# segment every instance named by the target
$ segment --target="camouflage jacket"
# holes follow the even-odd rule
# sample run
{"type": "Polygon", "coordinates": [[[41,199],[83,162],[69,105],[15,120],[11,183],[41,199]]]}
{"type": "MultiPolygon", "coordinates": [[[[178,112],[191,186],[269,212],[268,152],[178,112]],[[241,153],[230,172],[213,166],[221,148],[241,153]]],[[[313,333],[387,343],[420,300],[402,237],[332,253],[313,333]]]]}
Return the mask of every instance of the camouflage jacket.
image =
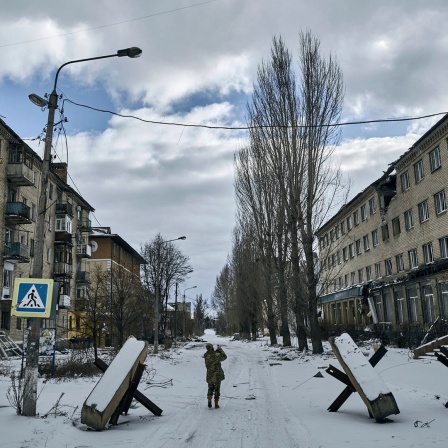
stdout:
{"type": "Polygon", "coordinates": [[[225,379],[224,371],[221,366],[221,362],[228,358],[225,353],[220,347],[215,352],[212,348],[204,354],[205,363],[207,371],[206,378],[207,383],[214,383],[219,382],[225,379]]]}

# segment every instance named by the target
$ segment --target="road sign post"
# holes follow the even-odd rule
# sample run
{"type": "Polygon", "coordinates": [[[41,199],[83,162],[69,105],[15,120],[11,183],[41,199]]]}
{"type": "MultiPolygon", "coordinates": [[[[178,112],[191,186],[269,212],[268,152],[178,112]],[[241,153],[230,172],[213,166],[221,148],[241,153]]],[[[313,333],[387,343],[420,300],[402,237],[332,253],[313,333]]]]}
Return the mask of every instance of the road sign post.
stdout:
{"type": "Polygon", "coordinates": [[[26,347],[27,365],[34,367],[25,369],[24,388],[23,416],[36,416],[37,388],[38,365],[39,353],[40,318],[50,318],[52,311],[52,305],[54,281],[50,279],[30,278],[16,278],[14,284],[14,292],[12,300],[11,315],[14,316],[30,319],[30,328],[26,347]]]}

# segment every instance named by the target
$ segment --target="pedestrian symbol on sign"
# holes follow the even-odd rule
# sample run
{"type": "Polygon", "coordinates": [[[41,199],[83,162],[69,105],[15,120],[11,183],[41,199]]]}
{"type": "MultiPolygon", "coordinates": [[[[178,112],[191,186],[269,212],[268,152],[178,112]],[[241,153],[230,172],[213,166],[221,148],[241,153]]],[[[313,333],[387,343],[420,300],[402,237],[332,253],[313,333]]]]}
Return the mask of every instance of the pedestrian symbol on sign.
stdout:
{"type": "Polygon", "coordinates": [[[21,308],[44,308],[44,305],[40,296],[35,285],[33,285],[28,293],[21,302],[17,305],[21,308]]]}
{"type": "Polygon", "coordinates": [[[13,300],[11,311],[11,315],[22,317],[41,317],[46,318],[50,317],[51,309],[53,286],[53,280],[47,279],[28,279],[20,278],[15,280],[13,300]]]}

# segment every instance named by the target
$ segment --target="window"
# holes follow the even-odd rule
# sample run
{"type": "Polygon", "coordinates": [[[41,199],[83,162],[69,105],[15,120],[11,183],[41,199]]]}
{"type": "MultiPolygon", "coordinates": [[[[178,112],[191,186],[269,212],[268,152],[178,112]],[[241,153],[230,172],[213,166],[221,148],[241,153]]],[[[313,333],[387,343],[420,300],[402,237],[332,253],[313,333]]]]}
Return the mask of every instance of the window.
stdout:
{"type": "Polygon", "coordinates": [[[378,292],[373,294],[373,298],[375,306],[375,308],[378,320],[380,321],[384,321],[383,316],[383,304],[381,298],[381,294],[378,292]]]}
{"type": "Polygon", "coordinates": [[[30,239],[30,257],[34,257],[34,239],[30,239]]]}
{"type": "Polygon", "coordinates": [[[417,183],[424,179],[424,172],[423,161],[421,158],[415,165],[414,163],[414,168],[415,182],[417,183]]]}
{"type": "Polygon", "coordinates": [[[1,321],[0,328],[8,330],[10,330],[10,311],[1,311],[1,321]]]}
{"type": "Polygon", "coordinates": [[[3,287],[6,288],[12,288],[13,284],[13,275],[12,277],[13,272],[12,270],[4,269],[3,272],[3,287]]]}
{"type": "Polygon", "coordinates": [[[348,260],[347,251],[347,247],[345,247],[342,249],[343,255],[343,260],[346,261],[348,260]]]}
{"type": "Polygon", "coordinates": [[[360,284],[364,282],[364,271],[363,269],[359,269],[358,272],[358,280],[360,284]]]}
{"type": "Polygon", "coordinates": [[[409,262],[410,268],[414,268],[418,267],[417,249],[412,249],[408,251],[409,258],[409,262]]]}
{"type": "Polygon", "coordinates": [[[69,216],[65,215],[58,215],[60,216],[56,216],[56,226],[55,230],[58,232],[63,232],[72,233],[72,220],[69,216]]]}
{"type": "Polygon", "coordinates": [[[334,230],[331,230],[330,233],[330,242],[333,243],[334,239],[334,230]]]}
{"type": "Polygon", "coordinates": [[[399,324],[403,324],[404,322],[404,297],[402,297],[402,293],[395,290],[394,295],[395,299],[396,319],[396,323],[399,324]]]}
{"type": "Polygon", "coordinates": [[[392,259],[390,258],[385,260],[385,274],[388,275],[392,275],[392,259]]]}
{"type": "Polygon", "coordinates": [[[50,232],[52,229],[52,217],[50,216],[48,216],[47,227],[50,232]]]}
{"type": "Polygon", "coordinates": [[[372,270],[371,266],[367,266],[366,269],[366,280],[369,281],[372,279],[372,270]]]}
{"type": "Polygon", "coordinates": [[[381,276],[381,264],[379,263],[375,263],[375,274],[376,278],[380,278],[381,276]]]}
{"type": "Polygon", "coordinates": [[[352,217],[350,214],[349,218],[348,216],[346,220],[347,222],[347,231],[349,231],[353,228],[353,224],[352,217]]]}
{"type": "Polygon", "coordinates": [[[339,289],[342,289],[343,287],[343,279],[341,275],[339,278],[339,289]]]}
{"type": "Polygon", "coordinates": [[[324,237],[320,239],[320,245],[321,249],[324,249],[325,247],[325,241],[324,237]]]}
{"type": "Polygon", "coordinates": [[[349,274],[345,274],[345,279],[344,277],[345,283],[345,287],[348,287],[349,285],[349,274]]]}
{"type": "Polygon", "coordinates": [[[355,243],[356,249],[356,254],[359,255],[361,254],[361,241],[359,238],[358,241],[357,239],[355,243]]]}
{"type": "Polygon", "coordinates": [[[400,225],[400,221],[399,217],[397,217],[392,220],[393,235],[396,236],[400,234],[401,232],[400,225]]]}
{"type": "Polygon", "coordinates": [[[356,282],[356,276],[355,272],[351,272],[351,283],[353,286],[356,282]]]}
{"type": "Polygon", "coordinates": [[[365,206],[365,204],[361,206],[361,218],[363,222],[367,220],[366,204],[365,206]]]}
{"type": "Polygon", "coordinates": [[[440,290],[440,295],[442,303],[442,312],[444,317],[448,317],[448,283],[444,282],[446,283],[443,283],[439,284],[440,290]]]}
{"type": "Polygon", "coordinates": [[[409,230],[414,227],[412,209],[410,209],[404,212],[405,226],[406,230],[409,230]]]}
{"type": "Polygon", "coordinates": [[[345,235],[346,232],[345,227],[345,221],[341,221],[340,225],[341,235],[345,235]]]}
{"type": "Polygon", "coordinates": [[[368,234],[363,237],[364,252],[365,251],[366,251],[370,250],[369,241],[369,236],[368,234]]]}
{"type": "Polygon", "coordinates": [[[426,200],[418,204],[419,219],[421,223],[427,221],[429,218],[429,214],[428,201],[426,200]]]}
{"type": "Polygon", "coordinates": [[[425,323],[430,324],[434,322],[436,318],[434,308],[434,297],[431,286],[427,285],[422,287],[422,295],[423,317],[425,323]]]}
{"type": "Polygon", "coordinates": [[[414,324],[418,322],[417,293],[417,287],[413,286],[406,289],[406,294],[409,305],[410,314],[411,320],[414,324]]]}
{"type": "Polygon", "coordinates": [[[372,231],[372,239],[373,245],[374,247],[378,246],[379,242],[378,244],[378,230],[376,229],[372,231]]]}
{"type": "Polygon", "coordinates": [[[386,223],[381,226],[382,236],[382,240],[385,241],[389,239],[389,233],[388,224],[386,223]]]}
{"type": "Polygon", "coordinates": [[[49,247],[47,250],[47,262],[50,263],[51,263],[51,250],[49,247]]]}
{"type": "Polygon", "coordinates": [[[422,246],[424,258],[424,262],[425,264],[429,264],[434,262],[433,250],[432,243],[427,243],[422,246]]]}
{"type": "Polygon", "coordinates": [[[340,264],[341,264],[342,260],[342,254],[341,250],[337,250],[337,263],[340,264]]]}
{"type": "Polygon", "coordinates": [[[369,207],[370,215],[372,215],[374,214],[376,210],[375,199],[373,198],[372,197],[369,201],[369,207]]]}
{"type": "Polygon", "coordinates": [[[409,174],[407,170],[406,172],[402,173],[400,177],[401,181],[401,186],[402,192],[403,192],[407,191],[410,187],[409,174]]]}
{"type": "Polygon", "coordinates": [[[332,254],[331,257],[332,263],[332,267],[335,267],[336,265],[336,254],[332,254]]]}
{"type": "Polygon", "coordinates": [[[433,150],[429,152],[429,156],[431,172],[435,171],[436,169],[440,168],[441,164],[440,150],[439,147],[438,147],[433,150]]]}
{"type": "Polygon", "coordinates": [[[48,195],[50,200],[54,199],[53,198],[53,186],[50,182],[49,188],[49,192],[48,195]]]}
{"type": "Polygon", "coordinates": [[[32,203],[31,208],[31,218],[34,222],[36,220],[36,216],[37,208],[36,204],[32,203]]]}
{"type": "Polygon", "coordinates": [[[356,226],[359,225],[359,213],[357,209],[353,214],[354,225],[356,226]]]}
{"type": "Polygon", "coordinates": [[[403,254],[400,254],[396,255],[396,260],[397,272],[401,272],[404,271],[404,265],[403,254]]]}
{"type": "Polygon", "coordinates": [[[337,225],[335,228],[335,235],[336,239],[339,239],[339,228],[337,225]]]}
{"type": "Polygon", "coordinates": [[[444,189],[434,195],[434,199],[436,214],[439,214],[446,211],[447,207],[446,206],[446,201],[444,189]]]}
{"type": "Polygon", "coordinates": [[[444,237],[444,238],[439,239],[440,251],[441,258],[448,258],[448,237],[444,237]]]}
{"type": "Polygon", "coordinates": [[[349,245],[349,254],[350,258],[353,258],[355,253],[354,252],[354,244],[352,243],[350,244],[349,245]]]}
{"type": "Polygon", "coordinates": [[[384,313],[385,321],[388,322],[393,322],[393,308],[392,297],[390,291],[384,289],[383,293],[384,313]]]}

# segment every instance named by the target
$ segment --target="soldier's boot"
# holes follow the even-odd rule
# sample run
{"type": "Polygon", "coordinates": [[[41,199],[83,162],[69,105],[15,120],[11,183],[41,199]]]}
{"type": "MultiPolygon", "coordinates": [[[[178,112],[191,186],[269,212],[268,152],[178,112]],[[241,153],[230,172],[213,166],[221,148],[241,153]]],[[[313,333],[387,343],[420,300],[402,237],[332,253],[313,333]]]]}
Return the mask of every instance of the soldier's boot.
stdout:
{"type": "Polygon", "coordinates": [[[215,409],[218,409],[219,407],[219,403],[218,405],[219,399],[215,399],[215,409]]]}
{"type": "Polygon", "coordinates": [[[208,408],[212,408],[212,404],[211,399],[212,401],[212,397],[210,394],[208,397],[207,395],[208,403],[208,408]]]}

